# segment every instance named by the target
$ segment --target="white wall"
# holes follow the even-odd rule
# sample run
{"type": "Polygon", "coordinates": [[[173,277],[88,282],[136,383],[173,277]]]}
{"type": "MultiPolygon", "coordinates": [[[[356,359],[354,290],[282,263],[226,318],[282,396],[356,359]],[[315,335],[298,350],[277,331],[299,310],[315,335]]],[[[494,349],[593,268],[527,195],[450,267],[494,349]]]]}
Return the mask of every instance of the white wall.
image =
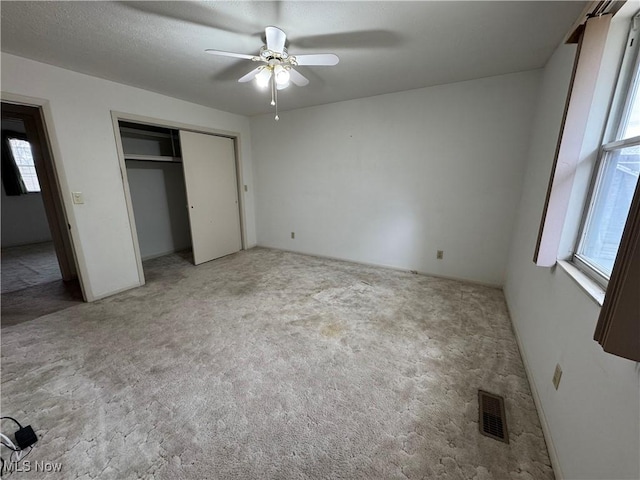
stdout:
{"type": "Polygon", "coordinates": [[[249,125],[247,118],[190,103],[147,91],[123,85],[3,53],[1,57],[2,67],[2,91],[12,94],[48,99],[52,111],[54,136],[59,146],[59,158],[55,158],[64,193],[64,198],[79,256],[81,274],[89,297],[98,298],[138,284],[138,275],[130,226],[127,211],[111,116],[112,110],[215,129],[241,133],[240,148],[244,183],[250,187],[245,196],[247,238],[249,246],[255,245],[255,225],[253,205],[253,187],[249,125]],[[70,191],[84,192],[85,205],[73,205],[70,201],[70,191]]]}
{"type": "Polygon", "coordinates": [[[173,252],[190,249],[192,245],[191,241],[189,217],[183,168],[181,163],[137,161],[127,161],[127,175],[135,217],[140,250],[142,259],[152,258],[173,252]]]}
{"type": "Polygon", "coordinates": [[[1,244],[2,248],[51,241],[51,235],[44,208],[42,197],[40,193],[32,193],[16,196],[7,196],[2,184],[1,203],[1,244]]]}
{"type": "Polygon", "coordinates": [[[541,416],[551,437],[550,449],[554,449],[557,455],[556,474],[558,478],[577,479],[636,479],[640,477],[640,369],[636,363],[606,354],[592,338],[600,308],[563,270],[535,267],[532,259],[567,93],[575,52],[573,46],[561,46],[545,67],[521,198],[512,242],[505,291],[513,322],[532,386],[537,392],[541,416]],[[556,363],[561,363],[563,374],[559,389],[555,390],[551,382],[556,363]]]}
{"type": "MultiPolygon", "coordinates": [[[[52,239],[41,194],[35,193],[13,196],[7,196],[2,183],[1,190],[1,244],[2,248],[50,241],[52,239]]],[[[24,123],[17,119],[2,119],[2,131],[7,130],[16,132],[25,133],[24,123]]]]}
{"type": "Polygon", "coordinates": [[[280,113],[279,123],[269,114],[250,119],[257,190],[256,195],[258,245],[266,246],[402,268],[499,285],[503,285],[508,247],[520,191],[539,78],[539,71],[525,72],[403,92],[280,113]],[[436,252],[444,249],[444,260],[436,261],[436,252]]]}

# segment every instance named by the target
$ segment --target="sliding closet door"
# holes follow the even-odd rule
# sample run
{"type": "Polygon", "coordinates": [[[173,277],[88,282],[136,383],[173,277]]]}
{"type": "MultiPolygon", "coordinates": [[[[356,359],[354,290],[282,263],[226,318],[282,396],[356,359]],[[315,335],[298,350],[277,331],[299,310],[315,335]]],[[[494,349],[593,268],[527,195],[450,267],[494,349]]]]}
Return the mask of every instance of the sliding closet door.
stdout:
{"type": "Polygon", "coordinates": [[[241,239],[234,144],[233,139],[198,133],[180,131],[180,138],[190,220],[194,259],[196,265],[239,251],[241,247],[241,239]]]}

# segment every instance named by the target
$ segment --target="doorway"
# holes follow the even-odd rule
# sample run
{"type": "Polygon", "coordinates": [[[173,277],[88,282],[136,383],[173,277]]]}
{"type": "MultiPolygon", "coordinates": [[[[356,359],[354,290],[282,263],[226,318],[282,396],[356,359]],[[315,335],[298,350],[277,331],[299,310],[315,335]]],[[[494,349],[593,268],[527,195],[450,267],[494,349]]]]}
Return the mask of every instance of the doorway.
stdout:
{"type": "Polygon", "coordinates": [[[41,108],[2,102],[2,190],[1,289],[2,293],[1,314],[2,327],[20,323],[67,308],[84,300],[79,281],[72,243],[60,193],[41,108]]]}

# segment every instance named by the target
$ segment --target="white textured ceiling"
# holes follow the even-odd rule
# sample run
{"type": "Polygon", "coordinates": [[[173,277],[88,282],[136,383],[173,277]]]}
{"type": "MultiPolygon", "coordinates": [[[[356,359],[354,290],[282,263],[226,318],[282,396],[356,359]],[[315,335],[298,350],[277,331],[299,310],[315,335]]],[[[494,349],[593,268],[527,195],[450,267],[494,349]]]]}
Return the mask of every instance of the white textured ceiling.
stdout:
{"type": "Polygon", "coordinates": [[[1,6],[1,49],[6,52],[235,113],[253,115],[270,111],[268,93],[257,89],[253,83],[240,84],[235,80],[256,66],[250,61],[207,55],[204,50],[209,48],[257,55],[265,26],[276,25],[288,34],[290,54],[336,52],[341,62],[335,67],[298,67],[310,80],[309,86],[288,88],[279,95],[280,110],[284,110],[538,68],[543,66],[581,12],[586,2],[573,1],[373,2],[286,1],[282,2],[4,2],[1,6]]]}

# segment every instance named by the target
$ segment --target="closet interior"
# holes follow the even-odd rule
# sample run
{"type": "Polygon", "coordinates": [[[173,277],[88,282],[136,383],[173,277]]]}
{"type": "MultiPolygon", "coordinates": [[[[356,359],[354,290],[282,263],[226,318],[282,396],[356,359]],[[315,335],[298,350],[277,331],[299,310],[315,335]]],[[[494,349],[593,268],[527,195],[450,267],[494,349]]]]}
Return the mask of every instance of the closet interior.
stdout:
{"type": "Polygon", "coordinates": [[[185,182],[178,130],[120,121],[119,125],[125,162],[141,257],[142,261],[180,251],[187,251],[192,249],[185,182]]]}

